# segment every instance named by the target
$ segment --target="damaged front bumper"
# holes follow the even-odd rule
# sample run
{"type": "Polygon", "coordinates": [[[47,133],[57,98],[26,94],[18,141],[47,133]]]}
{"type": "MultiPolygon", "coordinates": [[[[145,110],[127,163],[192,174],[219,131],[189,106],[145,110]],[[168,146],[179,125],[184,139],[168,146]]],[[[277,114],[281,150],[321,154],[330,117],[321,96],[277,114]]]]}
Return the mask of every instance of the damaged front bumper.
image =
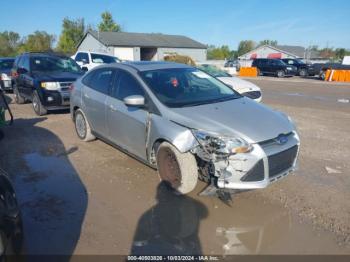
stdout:
{"type": "Polygon", "coordinates": [[[242,189],[242,190],[263,188],[267,187],[270,183],[274,182],[288,175],[296,169],[300,142],[298,134],[296,132],[292,132],[287,135],[288,141],[283,144],[278,143],[275,138],[273,139],[259,143],[252,144],[253,148],[249,153],[236,154],[220,160],[212,161],[215,171],[213,175],[216,177],[216,187],[223,189],[242,189]]]}

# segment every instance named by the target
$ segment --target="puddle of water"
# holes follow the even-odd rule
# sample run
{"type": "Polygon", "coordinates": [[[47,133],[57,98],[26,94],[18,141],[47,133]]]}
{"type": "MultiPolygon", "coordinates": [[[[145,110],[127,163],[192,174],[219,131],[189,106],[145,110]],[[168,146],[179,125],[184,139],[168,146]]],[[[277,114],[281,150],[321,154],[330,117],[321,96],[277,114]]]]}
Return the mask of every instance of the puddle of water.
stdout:
{"type": "Polygon", "coordinates": [[[204,221],[201,227],[202,243],[206,252],[203,253],[227,255],[244,254],[329,254],[345,252],[350,253],[350,250],[345,251],[340,249],[335,240],[333,235],[327,232],[314,231],[310,225],[303,224],[299,223],[291,213],[283,207],[269,203],[265,203],[258,199],[245,199],[238,196],[230,209],[222,205],[211,211],[208,219],[204,221]]]}
{"type": "Polygon", "coordinates": [[[195,196],[195,198],[188,196],[175,197],[158,193],[157,204],[143,214],[138,223],[133,243],[132,254],[165,254],[174,253],[179,255],[194,254],[222,255],[263,254],[328,254],[346,252],[339,248],[331,233],[313,231],[311,226],[301,224],[293,218],[289,211],[280,206],[262,202],[259,198],[247,199],[239,195],[233,199],[232,208],[216,199],[195,196]]]}
{"type": "Polygon", "coordinates": [[[24,224],[25,244],[26,252],[30,254],[72,254],[80,235],[80,230],[87,205],[87,196],[85,188],[76,172],[67,157],[63,156],[44,156],[36,153],[24,155],[24,160],[28,170],[17,176],[15,182],[18,199],[21,207],[24,224]]]}

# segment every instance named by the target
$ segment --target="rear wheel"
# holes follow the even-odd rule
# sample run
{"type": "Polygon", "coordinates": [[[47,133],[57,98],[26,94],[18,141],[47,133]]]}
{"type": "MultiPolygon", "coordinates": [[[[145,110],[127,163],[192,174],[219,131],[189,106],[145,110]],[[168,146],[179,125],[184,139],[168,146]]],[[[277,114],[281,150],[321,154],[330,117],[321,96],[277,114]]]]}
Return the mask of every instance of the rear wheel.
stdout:
{"type": "Polygon", "coordinates": [[[17,87],[15,85],[13,88],[13,91],[15,95],[15,102],[18,104],[24,104],[25,102],[25,100],[20,94],[17,87]]]}
{"type": "Polygon", "coordinates": [[[283,70],[279,70],[278,72],[277,70],[277,77],[280,78],[286,77],[285,76],[285,72],[283,70]]]}
{"type": "Polygon", "coordinates": [[[86,141],[86,142],[94,140],[96,137],[93,135],[92,134],[90,126],[82,110],[80,109],[75,110],[74,119],[76,132],[78,136],[81,140],[86,141]]]}
{"type": "Polygon", "coordinates": [[[198,179],[198,169],[196,161],[194,156],[190,152],[184,153],[179,152],[174,146],[164,141],[159,147],[157,151],[157,161],[158,173],[161,180],[169,182],[174,190],[175,189],[179,194],[186,194],[192,191],[195,187],[197,183],[198,179]]]}
{"type": "Polygon", "coordinates": [[[258,68],[257,71],[257,76],[263,76],[263,74],[258,68]]]}
{"type": "Polygon", "coordinates": [[[39,116],[42,116],[47,114],[47,110],[42,104],[39,96],[37,92],[38,91],[34,91],[32,100],[32,104],[34,112],[39,116]]]}

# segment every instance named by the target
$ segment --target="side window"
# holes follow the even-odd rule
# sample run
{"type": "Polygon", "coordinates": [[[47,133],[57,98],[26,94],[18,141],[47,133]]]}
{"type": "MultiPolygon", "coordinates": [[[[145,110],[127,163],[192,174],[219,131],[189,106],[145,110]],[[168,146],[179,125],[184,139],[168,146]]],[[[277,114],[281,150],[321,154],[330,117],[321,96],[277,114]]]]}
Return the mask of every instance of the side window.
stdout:
{"type": "Polygon", "coordinates": [[[29,73],[30,69],[30,60],[28,56],[26,56],[22,58],[23,63],[22,66],[22,67],[28,71],[29,73]]]}
{"type": "Polygon", "coordinates": [[[17,63],[17,68],[23,68],[24,57],[22,55],[20,58],[19,56],[18,65],[17,63]]]}
{"type": "Polygon", "coordinates": [[[109,93],[109,89],[111,85],[113,76],[114,70],[110,68],[103,68],[105,69],[100,69],[93,72],[88,75],[86,80],[86,82],[84,78],[84,85],[87,81],[87,85],[91,88],[97,91],[102,93],[107,94],[109,93]],[[91,76],[91,77],[88,76],[92,75],[91,76]]]}
{"type": "Polygon", "coordinates": [[[144,91],[140,84],[130,73],[121,70],[117,72],[118,76],[114,90],[112,96],[118,99],[123,100],[125,97],[133,95],[140,95],[144,96],[144,91]]]}
{"type": "Polygon", "coordinates": [[[294,61],[292,60],[288,60],[288,62],[286,62],[290,65],[293,65],[294,63],[294,61]]]}
{"type": "Polygon", "coordinates": [[[87,53],[84,53],[80,52],[76,55],[75,60],[75,61],[80,62],[90,63],[89,62],[89,57],[87,53]]]}

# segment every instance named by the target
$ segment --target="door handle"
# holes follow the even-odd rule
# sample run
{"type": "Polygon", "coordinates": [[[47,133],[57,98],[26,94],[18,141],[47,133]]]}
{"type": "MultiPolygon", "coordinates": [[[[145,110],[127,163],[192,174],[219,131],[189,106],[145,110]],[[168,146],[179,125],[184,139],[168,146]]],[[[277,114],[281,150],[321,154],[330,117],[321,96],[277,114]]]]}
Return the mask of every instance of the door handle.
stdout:
{"type": "Polygon", "coordinates": [[[118,110],[117,109],[114,105],[109,105],[110,110],[114,112],[118,110]]]}

